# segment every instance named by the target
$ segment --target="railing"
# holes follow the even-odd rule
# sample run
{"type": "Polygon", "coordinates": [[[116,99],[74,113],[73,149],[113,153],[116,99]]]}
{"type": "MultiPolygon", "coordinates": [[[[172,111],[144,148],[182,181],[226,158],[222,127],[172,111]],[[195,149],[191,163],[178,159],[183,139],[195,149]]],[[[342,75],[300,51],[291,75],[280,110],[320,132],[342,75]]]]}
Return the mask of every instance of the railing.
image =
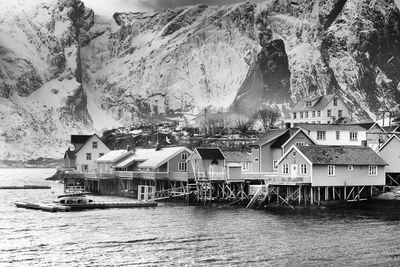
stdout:
{"type": "Polygon", "coordinates": [[[85,172],[84,174],[83,172],[85,179],[108,179],[113,178],[116,176],[113,174],[103,173],[89,172],[85,172]]]}
{"type": "Polygon", "coordinates": [[[125,178],[147,179],[164,179],[169,178],[169,174],[171,173],[165,172],[156,172],[136,171],[118,171],[120,172],[116,172],[115,175],[116,177],[125,178]]]}
{"type": "Polygon", "coordinates": [[[311,177],[309,176],[294,177],[288,176],[278,176],[274,177],[269,177],[265,179],[265,182],[268,183],[289,184],[288,183],[292,184],[295,183],[311,183],[311,177]]]}
{"type": "Polygon", "coordinates": [[[226,173],[224,172],[207,172],[209,173],[203,172],[196,172],[195,178],[196,177],[198,179],[218,180],[225,180],[226,178],[226,173]]]}
{"type": "Polygon", "coordinates": [[[277,172],[242,172],[242,178],[246,180],[263,180],[271,178],[275,178],[279,176],[279,173],[277,172]]]}

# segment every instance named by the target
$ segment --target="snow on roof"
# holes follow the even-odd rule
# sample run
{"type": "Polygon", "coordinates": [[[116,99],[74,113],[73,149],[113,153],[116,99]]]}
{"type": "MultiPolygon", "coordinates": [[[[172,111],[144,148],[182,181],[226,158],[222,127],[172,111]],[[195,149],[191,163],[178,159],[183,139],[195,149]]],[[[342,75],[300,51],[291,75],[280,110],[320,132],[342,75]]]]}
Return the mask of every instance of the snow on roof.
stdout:
{"type": "Polygon", "coordinates": [[[296,127],[299,127],[306,130],[307,131],[355,131],[366,132],[367,130],[361,126],[356,124],[304,124],[298,123],[300,124],[295,124],[296,127]]]}
{"type": "Polygon", "coordinates": [[[132,151],[122,150],[114,150],[107,153],[95,161],[98,162],[115,162],[122,158],[124,156],[129,155],[126,153],[132,153],[132,151]]]}

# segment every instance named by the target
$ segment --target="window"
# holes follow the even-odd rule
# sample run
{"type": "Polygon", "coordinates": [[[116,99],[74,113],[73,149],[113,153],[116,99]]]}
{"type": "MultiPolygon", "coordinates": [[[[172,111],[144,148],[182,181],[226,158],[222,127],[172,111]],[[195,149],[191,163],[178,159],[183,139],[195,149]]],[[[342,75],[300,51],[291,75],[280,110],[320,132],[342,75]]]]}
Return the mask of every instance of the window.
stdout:
{"type": "Polygon", "coordinates": [[[335,166],[333,165],[328,165],[328,176],[335,176],[335,166]]]}
{"type": "Polygon", "coordinates": [[[304,117],[307,118],[308,118],[308,111],[304,112],[304,117]]]}
{"type": "Polygon", "coordinates": [[[303,112],[298,113],[300,114],[300,118],[303,118],[303,112]]]}
{"type": "Polygon", "coordinates": [[[242,165],[242,170],[245,171],[249,171],[249,162],[244,162],[240,165],[242,165]]]}
{"type": "Polygon", "coordinates": [[[337,106],[337,98],[334,98],[333,101],[333,106],[337,106]]]}
{"type": "Polygon", "coordinates": [[[91,153],[86,153],[86,158],[87,160],[91,160],[92,158],[92,157],[91,153]]]}
{"type": "Polygon", "coordinates": [[[99,158],[105,155],[104,154],[104,153],[99,153],[99,158]]]}
{"type": "Polygon", "coordinates": [[[377,166],[369,166],[369,176],[377,176],[377,170],[378,172],[377,166]]]}
{"type": "Polygon", "coordinates": [[[354,170],[354,169],[353,165],[348,165],[348,171],[351,172],[354,170]]]}
{"type": "Polygon", "coordinates": [[[321,111],[317,111],[317,117],[321,117],[321,111]]]}
{"type": "Polygon", "coordinates": [[[293,157],[297,157],[297,152],[295,151],[293,151],[292,155],[293,157]]]}
{"type": "Polygon", "coordinates": [[[358,132],[350,132],[350,141],[357,141],[358,139],[358,132]]]}
{"type": "Polygon", "coordinates": [[[98,142],[97,141],[93,141],[92,143],[92,147],[93,149],[97,149],[98,147],[98,142]]]}
{"type": "Polygon", "coordinates": [[[338,116],[340,119],[343,115],[343,111],[342,110],[338,110],[338,116]]]}
{"type": "Polygon", "coordinates": [[[288,164],[284,164],[283,166],[282,164],[282,173],[285,174],[289,174],[289,165],[288,164]]]}
{"type": "Polygon", "coordinates": [[[331,110],[327,110],[327,117],[331,117],[331,110]]]}
{"type": "Polygon", "coordinates": [[[255,158],[254,161],[257,162],[260,160],[257,158],[255,158]]]}
{"type": "Polygon", "coordinates": [[[315,118],[316,112],[314,111],[312,111],[312,117],[315,118]]]}
{"type": "Polygon", "coordinates": [[[277,161],[278,162],[277,160],[273,160],[273,169],[276,170],[278,169],[277,161]]]}
{"type": "Polygon", "coordinates": [[[300,167],[300,174],[307,174],[307,165],[305,164],[301,164],[300,167]]]}
{"type": "Polygon", "coordinates": [[[181,156],[181,160],[186,161],[188,158],[188,154],[186,153],[182,153],[181,156]]]}
{"type": "Polygon", "coordinates": [[[340,131],[336,131],[336,140],[340,140],[340,131]]]}
{"type": "Polygon", "coordinates": [[[303,142],[296,142],[295,145],[298,146],[303,146],[306,144],[303,142]]]}
{"type": "Polygon", "coordinates": [[[317,131],[317,140],[325,140],[326,138],[326,132],[324,131],[317,131]]]}
{"type": "Polygon", "coordinates": [[[187,163],[185,162],[179,162],[178,165],[178,171],[182,172],[187,171],[187,163]]]}
{"type": "Polygon", "coordinates": [[[88,166],[89,165],[86,164],[82,165],[82,172],[88,172],[88,166]]]}
{"type": "Polygon", "coordinates": [[[311,107],[312,106],[312,102],[306,102],[306,107],[311,107]]]}
{"type": "Polygon", "coordinates": [[[297,113],[295,111],[293,114],[293,119],[297,119],[297,113]]]}

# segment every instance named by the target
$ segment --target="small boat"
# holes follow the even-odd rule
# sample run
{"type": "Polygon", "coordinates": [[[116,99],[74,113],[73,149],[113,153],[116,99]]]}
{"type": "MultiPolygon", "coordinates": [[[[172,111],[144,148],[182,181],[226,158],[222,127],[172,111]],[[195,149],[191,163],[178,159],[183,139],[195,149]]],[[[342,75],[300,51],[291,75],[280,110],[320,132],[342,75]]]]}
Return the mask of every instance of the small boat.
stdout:
{"type": "Polygon", "coordinates": [[[55,201],[53,202],[64,205],[85,204],[88,204],[93,202],[93,200],[91,199],[86,198],[86,197],[85,193],[78,193],[74,194],[70,194],[58,196],[58,199],[55,201]]]}

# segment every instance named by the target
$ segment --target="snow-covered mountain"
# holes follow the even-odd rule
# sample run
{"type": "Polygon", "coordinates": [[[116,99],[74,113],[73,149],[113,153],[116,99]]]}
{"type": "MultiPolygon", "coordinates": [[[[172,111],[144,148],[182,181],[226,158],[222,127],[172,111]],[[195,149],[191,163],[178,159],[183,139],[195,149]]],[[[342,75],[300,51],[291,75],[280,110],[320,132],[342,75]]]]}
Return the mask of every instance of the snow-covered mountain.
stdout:
{"type": "Polygon", "coordinates": [[[268,0],[262,3],[245,3],[228,6],[197,6],[141,13],[117,13],[111,18],[97,16],[81,2],[73,0],[13,1],[1,0],[0,30],[0,158],[19,159],[42,156],[61,157],[71,133],[86,133],[150,119],[155,116],[178,117],[184,114],[195,114],[208,106],[243,113],[252,113],[263,103],[276,103],[283,107],[297,98],[318,93],[339,93],[353,109],[357,119],[362,120],[373,116],[381,109],[397,110],[400,100],[400,13],[393,0],[268,0]]]}

